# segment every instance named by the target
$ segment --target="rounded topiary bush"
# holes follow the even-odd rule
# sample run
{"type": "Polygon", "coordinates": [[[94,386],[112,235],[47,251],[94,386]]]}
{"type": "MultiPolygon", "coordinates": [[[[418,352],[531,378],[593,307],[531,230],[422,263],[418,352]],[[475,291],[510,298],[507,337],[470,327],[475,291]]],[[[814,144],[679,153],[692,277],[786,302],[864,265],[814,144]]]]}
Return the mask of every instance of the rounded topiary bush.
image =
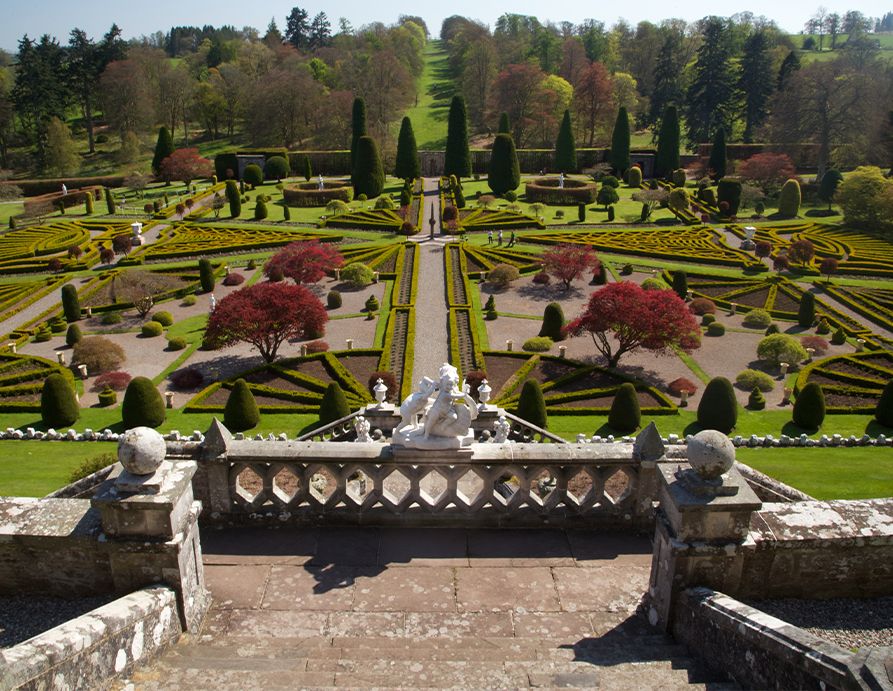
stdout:
{"type": "Polygon", "coordinates": [[[836,345],[842,345],[846,343],[847,339],[846,334],[843,329],[839,327],[838,329],[834,331],[830,340],[831,344],[836,345]]]}
{"type": "Polygon", "coordinates": [[[522,346],[522,350],[529,352],[546,352],[551,349],[554,343],[552,338],[544,336],[538,336],[526,340],[522,346]]]}
{"type": "Polygon", "coordinates": [[[642,181],[643,180],[642,171],[638,166],[633,166],[626,172],[626,177],[627,183],[630,187],[635,188],[641,187],[642,181]]]}
{"type": "Polygon", "coordinates": [[[889,380],[885,385],[877,404],[874,415],[876,421],[880,424],[886,427],[893,428],[893,380],[889,380]]]}
{"type": "Polygon", "coordinates": [[[343,391],[337,382],[331,382],[325,390],[319,409],[319,421],[320,425],[325,425],[338,420],[350,414],[350,408],[343,391]]]}
{"type": "Polygon", "coordinates": [[[283,156],[273,156],[266,160],[264,167],[264,174],[267,179],[275,179],[279,181],[289,176],[290,168],[287,158],[283,156]]]}
{"type": "Polygon", "coordinates": [[[728,434],[736,426],[738,410],[734,391],[731,382],[724,377],[714,377],[706,386],[697,410],[697,421],[704,429],[713,429],[728,434]]]}
{"type": "Polygon", "coordinates": [[[707,326],[706,335],[713,337],[717,337],[725,335],[725,325],[719,322],[714,321],[707,326]]]}
{"type": "Polygon", "coordinates": [[[197,297],[193,294],[189,294],[184,297],[182,301],[182,306],[194,306],[197,302],[197,297]]]}
{"type": "Polygon", "coordinates": [[[230,393],[225,406],[223,423],[226,428],[233,432],[242,432],[254,428],[260,422],[260,413],[254,397],[246,381],[240,378],[235,383],[230,393]]]}
{"type": "Polygon", "coordinates": [[[320,353],[321,352],[326,352],[330,349],[329,345],[326,341],[322,340],[315,340],[306,344],[308,354],[320,353]]]}
{"type": "Polygon", "coordinates": [[[650,277],[643,281],[641,285],[644,290],[668,290],[669,286],[662,280],[658,278],[650,277]]]}
{"type": "Polygon", "coordinates": [[[225,276],[221,283],[225,286],[235,286],[240,285],[245,282],[245,278],[243,274],[236,272],[231,272],[225,276]]]}
{"type": "Polygon", "coordinates": [[[520,275],[517,267],[507,264],[498,264],[489,271],[486,279],[495,286],[499,288],[506,288],[512,282],[518,279],[520,275]]]}
{"type": "Polygon", "coordinates": [[[187,347],[187,343],[185,339],[181,337],[173,337],[168,339],[168,344],[167,348],[171,351],[177,351],[185,349],[187,347]]]}
{"type": "Polygon", "coordinates": [[[264,177],[263,172],[259,165],[255,164],[250,164],[245,167],[242,175],[242,179],[245,183],[256,187],[262,184],[264,177]]]}
{"type": "Polygon", "coordinates": [[[777,324],[772,323],[766,328],[765,335],[767,336],[775,334],[779,334],[780,330],[777,324]]]}
{"type": "Polygon", "coordinates": [[[105,388],[98,394],[99,406],[102,407],[108,407],[117,403],[117,394],[112,388],[105,388]]]}
{"type": "Polygon", "coordinates": [[[374,208],[377,210],[393,210],[396,208],[395,204],[391,198],[387,196],[381,196],[375,201],[374,208]]]}
{"type": "Polygon", "coordinates": [[[795,425],[805,429],[816,429],[820,427],[824,420],[826,410],[824,394],[820,384],[813,382],[806,384],[796,397],[793,408],[792,418],[795,425]]]}
{"type": "Polygon", "coordinates": [[[551,281],[551,277],[547,272],[541,271],[533,276],[532,282],[537,285],[548,285],[551,281]]]}
{"type": "Polygon", "coordinates": [[[40,399],[41,417],[44,424],[49,427],[67,427],[74,423],[79,417],[79,406],[75,396],[75,392],[70,382],[63,374],[56,372],[49,375],[44,381],[40,399]]]}
{"type": "Polygon", "coordinates": [[[779,333],[764,337],[759,343],[757,349],[757,355],[759,359],[775,365],[785,362],[793,366],[806,358],[806,351],[799,341],[794,336],[779,333]]]}
{"type": "Polygon", "coordinates": [[[767,404],[764,396],[760,389],[756,387],[754,387],[749,394],[747,407],[752,410],[763,410],[767,404]]]}
{"type": "Polygon", "coordinates": [[[77,324],[72,324],[68,326],[66,334],[66,344],[72,347],[82,340],[83,337],[80,329],[77,324]]]}
{"type": "Polygon", "coordinates": [[[714,314],[716,311],[716,306],[714,302],[707,298],[694,298],[689,305],[689,309],[694,315],[702,316],[705,314],[714,314]]]}
{"type": "Polygon", "coordinates": [[[342,307],[342,296],[340,292],[336,290],[331,290],[327,295],[326,301],[328,309],[336,309],[342,307]]]}
{"type": "Polygon", "coordinates": [[[121,408],[123,422],[125,429],[129,429],[140,426],[145,426],[155,428],[162,424],[165,419],[165,406],[161,395],[150,379],[141,376],[132,379],[125,392],[121,408]]]}
{"type": "Polygon", "coordinates": [[[756,388],[765,392],[771,391],[774,387],[774,381],[772,377],[766,373],[758,370],[750,369],[746,369],[737,375],[736,380],[736,384],[741,388],[745,390],[750,390],[756,388]]]}
{"type": "Polygon", "coordinates": [[[783,184],[780,194],[778,211],[780,215],[791,218],[796,217],[799,212],[801,201],[801,190],[798,180],[794,179],[789,179],[783,184]]]}
{"type": "Polygon", "coordinates": [[[46,342],[52,339],[52,331],[48,327],[44,327],[37,331],[34,337],[34,341],[39,343],[46,342]]]}
{"type": "Polygon", "coordinates": [[[617,432],[626,433],[634,431],[641,425],[641,412],[636,390],[633,384],[627,382],[620,386],[612,402],[608,418],[608,425],[617,432]]]}
{"type": "Polygon", "coordinates": [[[370,313],[375,312],[379,309],[379,301],[374,295],[370,295],[366,300],[364,304],[365,310],[370,313]]]}
{"type": "Polygon", "coordinates": [[[102,374],[95,378],[92,388],[95,391],[101,391],[107,389],[111,389],[115,391],[124,391],[132,379],[132,377],[129,373],[122,371],[113,371],[102,374]]]}
{"type": "Polygon", "coordinates": [[[560,341],[564,339],[564,328],[565,320],[563,310],[559,303],[553,302],[547,305],[544,310],[542,325],[538,336],[543,337],[547,337],[553,341],[560,341]]]}
{"type": "Polygon", "coordinates": [[[708,313],[702,316],[701,323],[704,326],[708,326],[713,323],[716,322],[716,318],[715,314],[708,313]]]}
{"type": "Polygon", "coordinates": [[[527,379],[524,384],[518,401],[518,405],[516,415],[531,424],[544,429],[547,427],[547,416],[545,403],[540,384],[537,380],[531,379],[527,379]]]}
{"type": "Polygon", "coordinates": [[[340,279],[355,288],[362,288],[372,284],[374,277],[374,273],[371,268],[359,262],[354,262],[347,265],[340,270],[340,279]]]}
{"type": "Polygon", "coordinates": [[[155,320],[149,321],[143,324],[141,328],[141,333],[143,337],[155,337],[160,336],[163,332],[163,325],[155,320]]]}
{"type": "Polygon", "coordinates": [[[827,319],[823,317],[819,321],[816,331],[817,335],[818,334],[826,335],[831,333],[831,326],[827,319]]]}
{"type": "Polygon", "coordinates": [[[744,326],[751,328],[755,328],[766,329],[772,322],[772,317],[770,313],[764,309],[758,308],[752,310],[745,315],[742,322],[744,326]]]}
{"type": "Polygon", "coordinates": [[[683,391],[690,395],[694,395],[698,389],[698,385],[689,379],[681,377],[671,381],[668,385],[668,391],[675,396],[680,396],[683,391]]]}
{"type": "Polygon", "coordinates": [[[170,327],[173,323],[173,317],[170,312],[166,311],[157,311],[152,316],[152,320],[160,324],[165,327],[170,327]]]}

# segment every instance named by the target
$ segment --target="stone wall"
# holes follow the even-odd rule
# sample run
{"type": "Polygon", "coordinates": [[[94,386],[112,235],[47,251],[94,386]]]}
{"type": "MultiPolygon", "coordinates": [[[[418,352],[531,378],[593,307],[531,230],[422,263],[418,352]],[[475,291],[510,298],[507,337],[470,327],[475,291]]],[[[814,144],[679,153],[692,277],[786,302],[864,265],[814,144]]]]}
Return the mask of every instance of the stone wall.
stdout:
{"type": "Polygon", "coordinates": [[[1,688],[56,689],[94,688],[104,687],[110,679],[130,673],[136,664],[145,664],[178,638],[182,631],[177,611],[176,593],[167,587],[152,587],[132,593],[0,653],[0,684],[1,688]]]}
{"type": "Polygon", "coordinates": [[[712,669],[729,675],[744,688],[774,688],[797,689],[828,688],[863,688],[860,678],[861,661],[854,655],[805,631],[750,607],[727,596],[706,588],[697,588],[680,593],[671,630],[677,641],[695,650],[712,669]]]}

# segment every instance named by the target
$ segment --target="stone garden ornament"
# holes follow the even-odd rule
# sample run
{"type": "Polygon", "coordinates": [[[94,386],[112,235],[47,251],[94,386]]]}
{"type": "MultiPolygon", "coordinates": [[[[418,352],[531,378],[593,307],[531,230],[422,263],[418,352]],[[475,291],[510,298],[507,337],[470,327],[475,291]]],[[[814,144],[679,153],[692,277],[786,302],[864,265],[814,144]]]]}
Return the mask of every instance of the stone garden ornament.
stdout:
{"type": "Polygon", "coordinates": [[[401,406],[402,421],[393,434],[393,443],[409,448],[422,449],[453,449],[471,445],[474,436],[470,432],[471,422],[476,419],[478,410],[467,383],[463,381],[460,389],[458,371],[454,366],[444,362],[439,371],[439,383],[434,387],[432,381],[426,377],[420,383],[418,391],[406,398],[401,406]],[[429,399],[436,392],[434,400],[424,413],[421,421],[410,431],[404,431],[425,407],[429,399]]]}

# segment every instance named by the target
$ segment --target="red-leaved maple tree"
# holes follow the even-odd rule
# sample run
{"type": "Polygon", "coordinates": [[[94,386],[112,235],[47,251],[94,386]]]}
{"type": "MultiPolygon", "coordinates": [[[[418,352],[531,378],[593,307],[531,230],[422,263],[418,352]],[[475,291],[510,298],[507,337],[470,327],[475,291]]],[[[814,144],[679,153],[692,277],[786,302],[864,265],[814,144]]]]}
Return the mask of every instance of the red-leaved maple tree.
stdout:
{"type": "Polygon", "coordinates": [[[188,186],[193,179],[208,178],[213,174],[213,162],[201,156],[197,148],[185,148],[176,150],[160,162],[159,177],[166,182],[181,181],[188,186]]]}
{"type": "Polygon", "coordinates": [[[343,263],[343,258],[333,246],[315,241],[302,241],[291,243],[272,256],[265,265],[263,270],[268,279],[272,276],[279,276],[291,278],[297,283],[304,284],[314,283],[322,279],[328,271],[341,267],[343,263]]]}
{"type": "Polygon", "coordinates": [[[543,269],[550,275],[563,282],[564,290],[568,290],[572,282],[585,273],[594,272],[601,267],[601,263],[592,247],[587,245],[575,244],[561,244],[543,253],[542,258],[543,269]]]}
{"type": "Polygon", "coordinates": [[[668,354],[676,347],[688,352],[700,347],[700,328],[684,302],[671,290],[646,290],[631,281],[610,284],[592,294],[586,310],[567,326],[567,333],[576,336],[589,332],[598,352],[606,358],[610,367],[616,367],[622,355],[642,349],[648,350],[658,354],[668,354]]]}
{"type": "Polygon", "coordinates": [[[320,334],[328,318],[325,308],[318,298],[305,287],[284,283],[259,283],[233,292],[221,299],[211,314],[205,334],[205,343],[211,347],[225,347],[244,341],[256,347],[266,362],[273,362],[282,343],[289,339],[302,339],[320,334]]]}

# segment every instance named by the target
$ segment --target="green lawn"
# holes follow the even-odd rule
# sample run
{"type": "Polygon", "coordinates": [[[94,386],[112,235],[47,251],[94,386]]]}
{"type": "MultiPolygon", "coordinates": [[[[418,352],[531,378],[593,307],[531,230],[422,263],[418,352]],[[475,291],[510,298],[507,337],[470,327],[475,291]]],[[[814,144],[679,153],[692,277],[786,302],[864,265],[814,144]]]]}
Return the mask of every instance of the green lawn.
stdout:
{"type": "Polygon", "coordinates": [[[893,496],[893,450],[864,447],[846,447],[833,449],[801,448],[769,449],[757,448],[742,448],[737,451],[737,459],[755,468],[818,499],[855,499],[893,496]]]}
{"type": "Polygon", "coordinates": [[[417,144],[420,150],[437,150],[445,147],[449,106],[453,93],[453,86],[448,73],[447,53],[442,47],[440,41],[432,40],[427,45],[425,51],[425,66],[417,88],[416,104],[407,110],[406,114],[411,120],[417,144]]]}
{"type": "Polygon", "coordinates": [[[0,496],[26,496],[41,497],[67,484],[72,470],[85,460],[106,453],[115,453],[117,444],[109,442],[83,443],[0,440],[0,496]]]}

